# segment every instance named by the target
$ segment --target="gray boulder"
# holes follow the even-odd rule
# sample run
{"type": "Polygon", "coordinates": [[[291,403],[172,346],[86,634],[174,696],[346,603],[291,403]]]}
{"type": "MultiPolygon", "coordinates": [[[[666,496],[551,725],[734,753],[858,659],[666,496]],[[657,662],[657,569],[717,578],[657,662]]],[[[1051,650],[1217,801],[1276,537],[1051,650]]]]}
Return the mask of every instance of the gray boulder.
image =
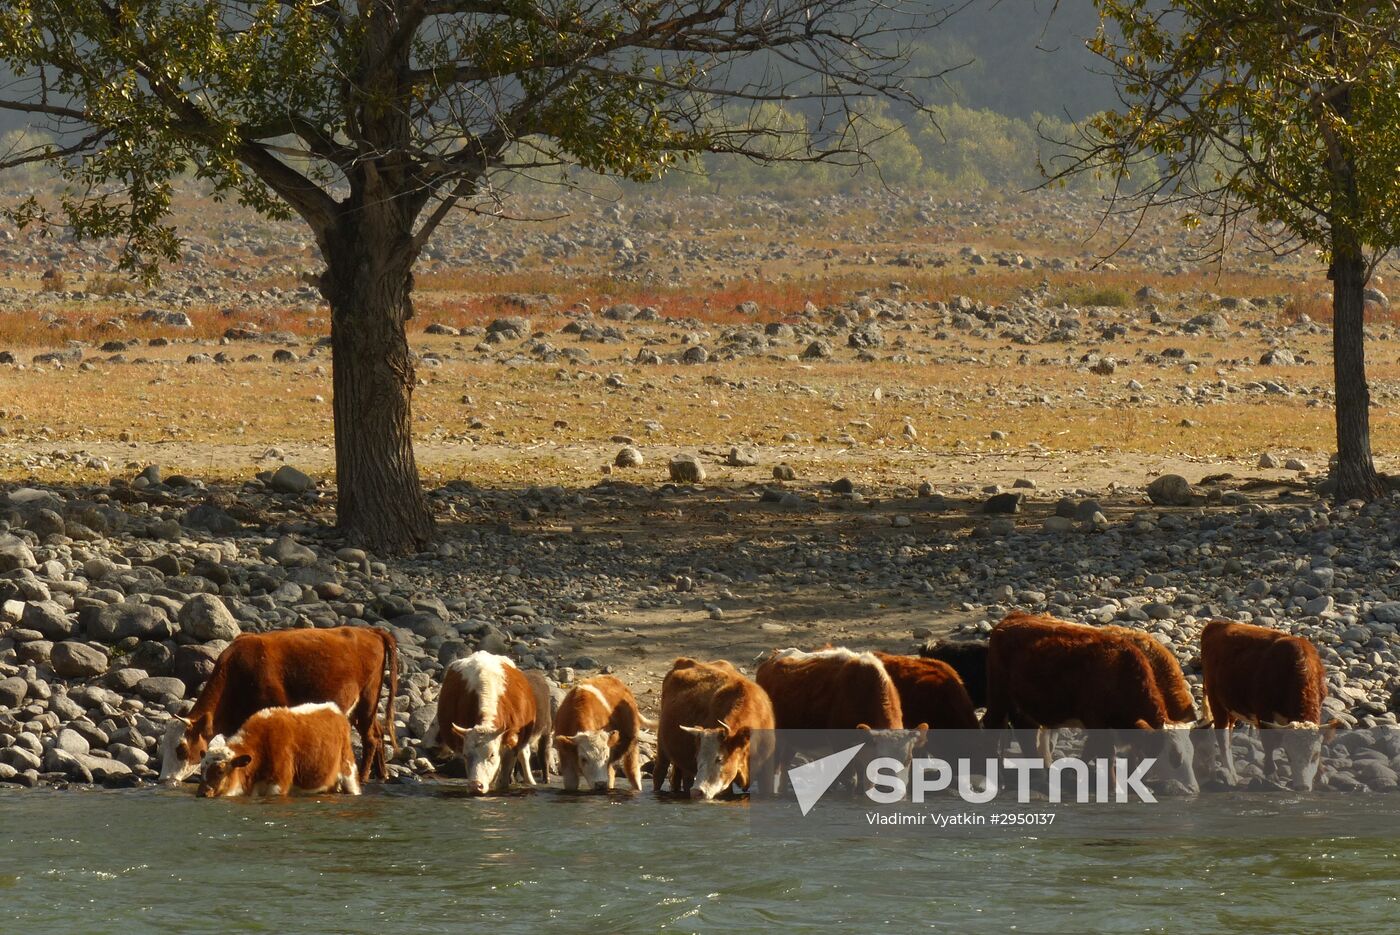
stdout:
{"type": "Polygon", "coordinates": [[[28,684],[23,677],[14,676],[0,680],[0,709],[8,708],[12,709],[17,708],[22,704],[28,693],[28,684]]]}
{"type": "Polygon", "coordinates": [[[177,616],[181,632],[190,638],[203,642],[214,640],[232,641],[242,630],[222,599],[215,595],[202,593],[195,595],[185,602],[177,616]]]}
{"type": "Polygon", "coordinates": [[[122,603],[85,608],[80,612],[79,621],[86,635],[91,639],[111,644],[130,637],[141,639],[166,639],[173,635],[174,629],[166,613],[162,608],[150,605],[127,603],[122,603]]]}
{"type": "Polygon", "coordinates": [[[705,480],[706,474],[703,466],[697,456],[690,454],[680,454],[673,458],[668,465],[670,478],[675,483],[701,483],[705,480]]]}
{"type": "Polygon", "coordinates": [[[0,573],[23,569],[31,569],[36,568],[38,564],[33,553],[22,539],[10,534],[0,534],[0,573]]]}
{"type": "Polygon", "coordinates": [[[107,669],[109,660],[106,653],[98,648],[82,642],[66,640],[55,644],[51,652],[51,664],[58,675],[64,678],[70,679],[91,677],[103,674],[107,669]]]}
{"type": "Polygon", "coordinates": [[[74,626],[63,607],[52,601],[37,601],[26,603],[21,620],[22,627],[40,632],[47,640],[62,640],[72,635],[74,626]]]}
{"type": "Polygon", "coordinates": [[[1147,494],[1152,503],[1163,506],[1188,506],[1195,502],[1195,491],[1186,479],[1180,475],[1168,474],[1157,478],[1148,485],[1147,494]]]}
{"type": "Polygon", "coordinates": [[[314,487],[314,482],[310,476],[290,465],[282,465],[273,475],[270,481],[272,489],[281,493],[298,494],[308,491],[314,487]]]}

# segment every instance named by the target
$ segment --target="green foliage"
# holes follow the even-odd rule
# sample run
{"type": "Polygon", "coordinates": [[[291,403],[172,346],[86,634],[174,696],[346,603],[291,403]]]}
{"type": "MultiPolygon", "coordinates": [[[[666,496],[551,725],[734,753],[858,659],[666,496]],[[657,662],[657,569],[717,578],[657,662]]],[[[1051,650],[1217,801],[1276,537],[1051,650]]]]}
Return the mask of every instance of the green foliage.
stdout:
{"type": "Polygon", "coordinates": [[[1146,161],[1160,169],[1155,180],[1130,189],[1144,201],[1182,205],[1182,223],[1196,227],[1206,215],[1228,225],[1251,211],[1264,224],[1277,225],[1298,241],[1352,253],[1364,246],[1381,255],[1400,243],[1400,5],[1369,0],[1338,0],[1322,5],[1309,0],[1176,0],[1166,16],[1152,0],[1097,0],[1103,22],[1090,48],[1111,65],[1128,106],[1098,115],[1088,122],[1088,151],[1082,163],[1121,178],[1146,161]]]}

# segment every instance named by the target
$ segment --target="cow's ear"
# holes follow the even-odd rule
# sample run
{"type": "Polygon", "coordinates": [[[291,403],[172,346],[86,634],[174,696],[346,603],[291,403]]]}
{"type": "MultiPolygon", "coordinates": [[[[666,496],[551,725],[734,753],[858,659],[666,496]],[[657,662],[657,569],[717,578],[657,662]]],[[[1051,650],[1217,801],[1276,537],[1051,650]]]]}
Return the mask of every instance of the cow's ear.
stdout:
{"type": "Polygon", "coordinates": [[[609,733],[607,740],[608,747],[616,746],[620,741],[620,732],[614,730],[609,733]]]}
{"type": "Polygon", "coordinates": [[[865,731],[869,732],[873,729],[867,723],[861,723],[856,726],[856,729],[865,731]]]}
{"type": "Polygon", "coordinates": [[[746,725],[730,731],[727,739],[736,746],[748,743],[751,737],[752,728],[746,725]]]}
{"type": "Polygon", "coordinates": [[[562,735],[557,735],[554,739],[554,744],[556,748],[562,750],[574,747],[576,743],[575,738],[562,735]]]}
{"type": "Polygon", "coordinates": [[[921,722],[913,729],[918,735],[914,743],[914,748],[921,748],[927,745],[929,730],[929,724],[926,722],[921,722]]]}
{"type": "Polygon", "coordinates": [[[234,757],[230,762],[230,766],[233,768],[240,768],[248,766],[252,761],[252,756],[248,754],[244,754],[234,757]]]}
{"type": "Polygon", "coordinates": [[[1139,730],[1151,732],[1153,728],[1150,724],[1143,719],[1138,719],[1135,724],[1134,727],[1139,730]]]}
{"type": "Polygon", "coordinates": [[[502,737],[502,745],[507,748],[513,748],[517,746],[518,738],[518,733],[513,730],[508,732],[498,732],[497,736],[502,737]]]}
{"type": "Polygon", "coordinates": [[[1335,719],[1323,725],[1323,731],[1322,738],[1324,742],[1331,742],[1337,731],[1343,728],[1344,724],[1338,719],[1335,719]]]}

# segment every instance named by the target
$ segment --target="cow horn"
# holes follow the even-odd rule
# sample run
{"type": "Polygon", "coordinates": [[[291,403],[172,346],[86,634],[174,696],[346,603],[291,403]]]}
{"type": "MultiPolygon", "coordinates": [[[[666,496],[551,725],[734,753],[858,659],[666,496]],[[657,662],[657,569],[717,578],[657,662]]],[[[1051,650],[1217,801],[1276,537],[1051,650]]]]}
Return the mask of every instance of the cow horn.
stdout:
{"type": "Polygon", "coordinates": [[[692,726],[681,725],[680,729],[685,732],[690,734],[697,735],[704,733],[704,728],[692,726]]]}
{"type": "Polygon", "coordinates": [[[733,730],[730,726],[726,721],[722,719],[718,719],[717,722],[720,727],[724,729],[727,734],[733,733],[733,730]]]}
{"type": "Polygon", "coordinates": [[[464,728],[458,725],[454,722],[449,722],[449,726],[454,733],[459,736],[464,736],[471,730],[468,728],[464,728]]]}
{"type": "MultiPolygon", "coordinates": [[[[179,715],[174,715],[175,719],[187,726],[193,726],[193,720],[179,715]]],[[[134,722],[134,716],[133,719],[134,722]]]]}

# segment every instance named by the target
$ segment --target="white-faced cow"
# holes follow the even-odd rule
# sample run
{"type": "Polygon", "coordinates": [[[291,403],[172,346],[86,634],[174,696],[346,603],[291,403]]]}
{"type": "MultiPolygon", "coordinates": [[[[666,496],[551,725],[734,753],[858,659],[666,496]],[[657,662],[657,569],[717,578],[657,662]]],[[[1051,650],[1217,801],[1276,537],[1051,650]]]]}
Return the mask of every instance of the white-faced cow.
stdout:
{"type": "Polygon", "coordinates": [[[334,703],[265,708],[251,715],[234,736],[225,743],[221,735],[214,738],[203,758],[198,796],[205,797],[252,795],[287,795],[295,791],[310,793],[340,792],[360,795],[349,721],[334,703]]]}
{"type": "Polygon", "coordinates": [[[1290,765],[1290,785],[1297,791],[1311,791],[1320,773],[1322,740],[1339,726],[1339,722],[1321,723],[1321,708],[1327,694],[1325,671],[1314,646],[1309,641],[1261,626],[1218,620],[1207,623],[1201,634],[1201,654],[1205,694],[1213,724],[1217,730],[1227,778],[1232,785],[1237,780],[1228,733],[1238,718],[1260,727],[1266,777],[1276,776],[1275,752],[1281,746],[1290,765]]]}
{"type": "Polygon", "coordinates": [[[534,691],[529,681],[509,658],[482,651],[478,651],[450,664],[446,670],[438,704],[438,742],[449,751],[462,757],[466,771],[467,790],[475,794],[507,790],[519,759],[522,763],[526,785],[535,785],[530,760],[530,741],[535,732],[537,713],[534,691]]]}
{"type": "Polygon", "coordinates": [[[658,736],[658,750],[653,773],[653,789],[659,793],[669,773],[671,792],[708,800],[728,790],[734,784],[747,789],[755,769],[772,762],[771,739],[774,726],[773,708],[763,688],[743,676],[727,660],[710,663],[679,657],[663,680],[658,736]]]}
{"type": "Polygon", "coordinates": [[[637,736],[643,722],[634,696],[624,683],[611,675],[601,675],[583,681],[571,688],[560,704],[555,720],[554,743],[560,757],[560,769],[566,791],[576,791],[582,781],[584,788],[600,791],[613,789],[615,769],[619,768],[634,790],[641,790],[641,775],[637,736]]]}
{"type": "Polygon", "coordinates": [[[271,707],[287,707],[312,703],[331,703],[348,713],[363,743],[359,779],[367,780],[372,770],[380,779],[386,778],[385,733],[391,749],[397,751],[394,724],[394,705],[398,682],[397,644],[393,636],[382,629],[363,627],[339,627],[327,629],[295,629],[237,636],[220,655],[188,717],[172,719],[161,741],[161,781],[177,782],[196,772],[210,739],[217,735],[231,736],[257,711],[271,707]],[[387,700],[383,726],[378,719],[379,698],[387,671],[387,700]]]}

